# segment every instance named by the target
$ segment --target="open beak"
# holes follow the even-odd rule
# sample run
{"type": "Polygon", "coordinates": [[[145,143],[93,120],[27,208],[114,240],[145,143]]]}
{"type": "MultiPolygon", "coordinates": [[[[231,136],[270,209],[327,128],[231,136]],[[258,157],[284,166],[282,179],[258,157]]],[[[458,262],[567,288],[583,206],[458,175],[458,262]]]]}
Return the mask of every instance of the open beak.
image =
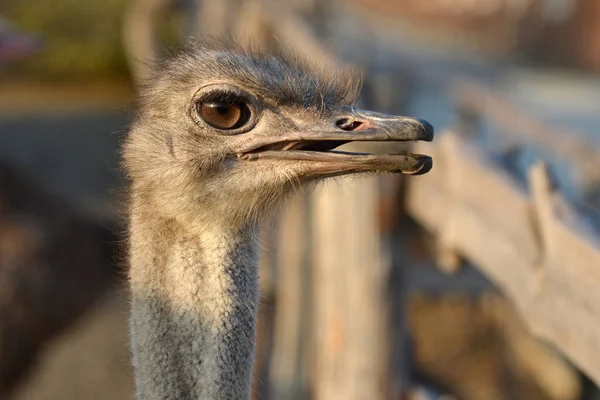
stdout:
{"type": "Polygon", "coordinates": [[[414,154],[378,154],[342,152],[333,150],[346,143],[359,141],[378,142],[433,141],[434,128],[426,121],[406,117],[394,116],[356,109],[351,115],[338,118],[335,124],[336,129],[325,130],[318,128],[294,132],[280,136],[258,138],[249,143],[245,143],[243,148],[236,153],[239,158],[245,160],[278,159],[312,163],[317,171],[329,174],[361,172],[386,172],[419,175],[430,171],[432,167],[432,160],[429,156],[414,154]]]}

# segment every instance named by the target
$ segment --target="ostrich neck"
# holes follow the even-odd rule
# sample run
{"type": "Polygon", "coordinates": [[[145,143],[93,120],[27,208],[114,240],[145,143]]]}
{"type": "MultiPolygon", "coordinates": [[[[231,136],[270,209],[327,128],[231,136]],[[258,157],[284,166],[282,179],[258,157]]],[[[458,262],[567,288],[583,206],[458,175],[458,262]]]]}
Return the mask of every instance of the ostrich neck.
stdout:
{"type": "Polygon", "coordinates": [[[138,210],[131,216],[131,260],[130,281],[132,293],[132,312],[131,321],[132,345],[137,395],[139,400],[158,399],[188,400],[195,399],[250,399],[258,294],[258,247],[254,228],[247,227],[231,232],[219,228],[207,229],[196,235],[187,233],[173,221],[164,220],[138,210]]]}

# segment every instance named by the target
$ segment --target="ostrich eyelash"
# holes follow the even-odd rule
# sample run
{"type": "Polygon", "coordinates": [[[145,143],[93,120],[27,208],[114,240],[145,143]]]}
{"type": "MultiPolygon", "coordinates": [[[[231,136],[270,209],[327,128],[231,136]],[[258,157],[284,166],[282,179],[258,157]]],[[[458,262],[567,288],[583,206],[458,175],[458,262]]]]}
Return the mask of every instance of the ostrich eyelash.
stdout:
{"type": "Polygon", "coordinates": [[[239,94],[228,91],[216,90],[207,93],[200,97],[196,102],[197,103],[215,102],[232,103],[234,104],[239,103],[248,103],[248,100],[243,96],[239,94]]]}

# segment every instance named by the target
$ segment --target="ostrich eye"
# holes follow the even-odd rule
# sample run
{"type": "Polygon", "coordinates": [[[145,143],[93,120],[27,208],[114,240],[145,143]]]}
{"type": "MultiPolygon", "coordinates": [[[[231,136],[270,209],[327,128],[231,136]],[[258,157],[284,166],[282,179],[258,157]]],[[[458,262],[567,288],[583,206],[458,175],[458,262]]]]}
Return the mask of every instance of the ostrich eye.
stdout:
{"type": "Polygon", "coordinates": [[[199,115],[206,123],[215,128],[225,130],[229,130],[239,128],[248,122],[250,115],[250,111],[247,105],[243,102],[217,101],[208,101],[204,102],[200,102],[196,104],[197,111],[199,115]]]}

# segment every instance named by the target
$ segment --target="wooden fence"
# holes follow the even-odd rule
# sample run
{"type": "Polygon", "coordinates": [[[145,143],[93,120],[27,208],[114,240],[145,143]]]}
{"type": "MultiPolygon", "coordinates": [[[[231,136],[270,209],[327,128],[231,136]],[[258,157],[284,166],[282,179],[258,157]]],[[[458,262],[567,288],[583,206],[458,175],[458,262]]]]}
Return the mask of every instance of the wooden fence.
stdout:
{"type": "MultiPolygon", "coordinates": [[[[584,216],[578,214],[553,186],[544,162],[538,162],[528,172],[528,191],[524,191],[511,176],[488,157],[485,150],[469,140],[454,132],[446,132],[432,145],[416,145],[416,151],[431,153],[435,161],[435,169],[422,179],[410,180],[407,201],[407,207],[411,215],[427,229],[436,235],[442,264],[462,256],[482,270],[515,304],[533,333],[551,342],[596,382],[600,383],[600,273],[600,239],[584,222],[584,216]]],[[[446,265],[451,269],[456,265],[446,265]]]]}
{"type": "MultiPolygon", "coordinates": [[[[600,238],[586,224],[585,215],[580,215],[552,184],[546,165],[540,161],[528,171],[527,191],[476,142],[455,132],[445,132],[432,144],[417,144],[412,151],[433,155],[435,167],[429,175],[408,179],[406,207],[413,218],[437,237],[440,266],[452,271],[461,258],[468,260],[488,276],[515,305],[533,334],[550,342],[596,382],[600,383],[600,238]]],[[[394,370],[391,354],[384,351],[394,345],[389,341],[391,319],[387,289],[391,268],[384,244],[387,239],[376,221],[380,181],[374,179],[358,182],[359,191],[353,181],[329,184],[324,190],[312,195],[312,206],[295,211],[305,216],[306,241],[312,243],[310,263],[313,276],[309,282],[315,285],[311,319],[315,335],[314,351],[305,364],[315,367],[310,380],[315,398],[387,398],[395,392],[394,379],[406,372],[394,370]],[[372,376],[363,374],[365,370],[378,371],[372,376]]],[[[512,141],[518,145],[534,146],[554,153],[580,171],[588,188],[599,181],[600,161],[592,146],[557,131],[516,110],[509,102],[477,85],[461,83],[459,108],[503,124],[513,132],[512,141]]],[[[283,270],[292,259],[285,259],[278,265],[283,270]]],[[[286,357],[284,352],[273,357],[286,357]]]]}

